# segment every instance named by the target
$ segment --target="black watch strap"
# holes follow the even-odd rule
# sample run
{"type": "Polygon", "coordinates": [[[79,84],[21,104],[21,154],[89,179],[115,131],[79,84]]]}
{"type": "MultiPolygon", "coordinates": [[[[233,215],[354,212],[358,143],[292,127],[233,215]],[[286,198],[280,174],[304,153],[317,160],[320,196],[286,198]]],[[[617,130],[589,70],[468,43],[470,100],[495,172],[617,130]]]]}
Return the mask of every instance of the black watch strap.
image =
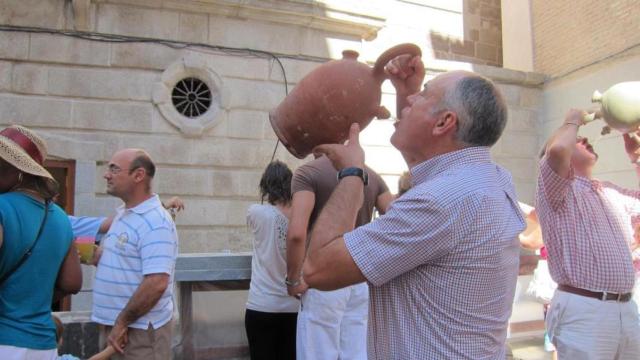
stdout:
{"type": "Polygon", "coordinates": [[[368,174],[364,169],[356,167],[348,167],[339,171],[337,175],[338,180],[348,176],[355,176],[361,178],[365,186],[369,185],[368,184],[368,174]]]}

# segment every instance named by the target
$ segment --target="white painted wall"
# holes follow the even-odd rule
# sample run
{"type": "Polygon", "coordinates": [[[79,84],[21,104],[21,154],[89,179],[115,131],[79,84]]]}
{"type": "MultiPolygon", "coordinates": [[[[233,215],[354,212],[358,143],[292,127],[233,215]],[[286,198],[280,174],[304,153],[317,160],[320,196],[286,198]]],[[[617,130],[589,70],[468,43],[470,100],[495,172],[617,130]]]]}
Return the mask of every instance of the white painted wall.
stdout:
{"type": "Polygon", "coordinates": [[[503,63],[504,68],[523,71],[534,71],[533,34],[531,24],[531,7],[530,0],[501,0],[503,63]]]}

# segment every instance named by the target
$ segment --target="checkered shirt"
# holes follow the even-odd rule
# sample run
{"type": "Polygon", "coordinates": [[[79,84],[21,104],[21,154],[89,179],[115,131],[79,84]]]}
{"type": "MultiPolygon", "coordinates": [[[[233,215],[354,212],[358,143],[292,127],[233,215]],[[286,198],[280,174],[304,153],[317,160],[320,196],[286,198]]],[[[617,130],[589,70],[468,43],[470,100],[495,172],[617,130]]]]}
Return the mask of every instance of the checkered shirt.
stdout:
{"type": "Polygon", "coordinates": [[[488,147],[473,147],[437,156],[414,167],[411,172],[414,186],[392,204],[387,213],[368,225],[360,227],[344,236],[346,245],[353,259],[370,284],[370,301],[368,339],[368,359],[504,359],[504,341],[517,279],[519,260],[519,244],[516,236],[525,228],[525,222],[519,209],[510,173],[491,161],[488,147]]]}
{"type": "Polygon", "coordinates": [[[574,176],[572,169],[568,178],[561,177],[552,170],[546,157],[541,160],[536,199],[537,212],[542,229],[543,239],[548,252],[549,267],[552,278],[558,283],[589,290],[622,293],[630,292],[634,285],[634,273],[629,245],[633,240],[632,215],[640,212],[640,192],[619,187],[611,183],[574,176]]]}

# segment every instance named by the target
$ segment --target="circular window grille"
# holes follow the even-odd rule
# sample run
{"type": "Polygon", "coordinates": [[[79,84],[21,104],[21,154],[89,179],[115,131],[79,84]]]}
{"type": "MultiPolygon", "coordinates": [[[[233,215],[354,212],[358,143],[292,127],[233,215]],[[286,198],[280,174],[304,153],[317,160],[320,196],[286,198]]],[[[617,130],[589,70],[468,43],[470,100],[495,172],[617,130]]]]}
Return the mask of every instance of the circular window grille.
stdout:
{"type": "Polygon", "coordinates": [[[211,90],[207,84],[198,78],[190,77],[177,82],[173,89],[171,97],[174,106],[178,112],[187,117],[192,118],[198,117],[208,111],[211,106],[212,100],[211,90]]]}

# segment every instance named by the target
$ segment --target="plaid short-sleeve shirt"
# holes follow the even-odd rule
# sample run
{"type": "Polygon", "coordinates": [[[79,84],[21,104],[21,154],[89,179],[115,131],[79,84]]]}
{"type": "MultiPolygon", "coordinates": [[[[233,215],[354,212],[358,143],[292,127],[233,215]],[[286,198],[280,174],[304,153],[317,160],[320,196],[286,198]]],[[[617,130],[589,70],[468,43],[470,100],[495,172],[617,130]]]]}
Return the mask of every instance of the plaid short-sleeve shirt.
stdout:
{"type": "Polygon", "coordinates": [[[630,292],[634,285],[634,273],[629,246],[633,241],[632,215],[640,212],[640,192],[619,187],[611,183],[576,176],[571,172],[568,178],[564,178],[553,172],[545,156],[541,161],[536,198],[536,206],[545,245],[548,251],[548,258],[551,277],[558,283],[589,290],[622,293],[630,292]]]}
{"type": "Polygon", "coordinates": [[[519,208],[509,173],[491,161],[488,147],[473,147],[438,156],[414,167],[411,171],[414,186],[393,203],[386,214],[371,223],[344,235],[346,245],[352,257],[370,284],[370,306],[368,338],[368,359],[504,359],[504,344],[518,272],[519,256],[518,234],[524,229],[525,223],[519,208]]]}

